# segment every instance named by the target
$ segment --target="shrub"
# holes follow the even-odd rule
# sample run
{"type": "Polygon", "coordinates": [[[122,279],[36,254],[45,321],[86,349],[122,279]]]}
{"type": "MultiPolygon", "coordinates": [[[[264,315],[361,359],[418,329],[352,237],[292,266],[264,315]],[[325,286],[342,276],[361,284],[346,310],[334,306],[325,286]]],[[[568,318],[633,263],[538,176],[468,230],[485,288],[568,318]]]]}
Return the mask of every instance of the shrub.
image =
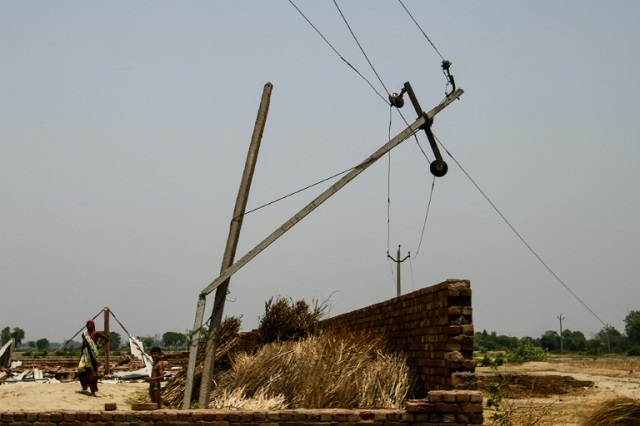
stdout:
{"type": "Polygon", "coordinates": [[[640,347],[636,346],[634,346],[627,351],[627,355],[630,356],[640,356],[640,347]]]}
{"type": "Polygon", "coordinates": [[[521,339],[518,344],[515,350],[511,351],[507,351],[506,357],[506,361],[512,363],[520,363],[534,361],[546,361],[548,358],[548,353],[543,348],[535,346],[527,339],[521,339]]]}

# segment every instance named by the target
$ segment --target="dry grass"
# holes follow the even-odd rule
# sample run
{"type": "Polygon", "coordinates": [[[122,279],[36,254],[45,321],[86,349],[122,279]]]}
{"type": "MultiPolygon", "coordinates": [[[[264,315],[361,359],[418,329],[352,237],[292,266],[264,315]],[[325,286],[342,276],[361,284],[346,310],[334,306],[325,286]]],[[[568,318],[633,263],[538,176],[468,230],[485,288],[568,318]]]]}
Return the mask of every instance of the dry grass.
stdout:
{"type": "Polygon", "coordinates": [[[587,419],[583,424],[585,426],[636,426],[640,424],[640,401],[629,398],[616,398],[605,401],[595,408],[589,415],[587,419]]]}
{"type": "Polygon", "coordinates": [[[211,400],[221,401],[228,395],[243,395],[249,399],[262,398],[266,400],[284,398],[284,404],[289,408],[369,408],[374,407],[399,408],[410,392],[412,382],[409,370],[404,359],[398,356],[384,354],[382,342],[359,335],[326,333],[303,340],[265,345],[254,355],[240,354],[232,360],[232,369],[221,377],[212,394],[211,400]]]}

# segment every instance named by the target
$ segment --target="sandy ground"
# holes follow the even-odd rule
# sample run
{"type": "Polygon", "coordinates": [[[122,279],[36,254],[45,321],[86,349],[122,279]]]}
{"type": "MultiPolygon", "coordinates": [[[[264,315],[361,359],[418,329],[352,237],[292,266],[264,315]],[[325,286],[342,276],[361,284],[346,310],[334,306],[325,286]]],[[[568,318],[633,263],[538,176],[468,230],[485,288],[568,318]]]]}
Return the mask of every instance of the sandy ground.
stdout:
{"type": "MultiPolygon", "coordinates": [[[[556,360],[552,362],[533,362],[520,365],[504,365],[495,370],[484,367],[476,369],[477,374],[525,374],[531,376],[548,376],[552,375],[569,376],[577,380],[594,382],[592,386],[578,389],[565,394],[550,394],[543,397],[529,397],[525,392],[517,399],[505,399],[501,409],[509,415],[513,425],[562,426],[579,426],[586,419],[594,408],[604,401],[619,397],[625,397],[640,400],[640,362],[607,362],[584,360],[556,360]]],[[[490,418],[493,411],[485,408],[485,424],[491,424],[490,418]]]]}
{"type": "Polygon", "coordinates": [[[41,411],[70,410],[74,411],[85,410],[97,411],[104,410],[105,403],[117,403],[117,410],[131,410],[131,402],[150,402],[147,393],[148,383],[99,383],[99,390],[95,396],[82,391],[79,382],[54,383],[17,382],[19,383],[8,383],[0,385],[0,411],[41,411]]]}

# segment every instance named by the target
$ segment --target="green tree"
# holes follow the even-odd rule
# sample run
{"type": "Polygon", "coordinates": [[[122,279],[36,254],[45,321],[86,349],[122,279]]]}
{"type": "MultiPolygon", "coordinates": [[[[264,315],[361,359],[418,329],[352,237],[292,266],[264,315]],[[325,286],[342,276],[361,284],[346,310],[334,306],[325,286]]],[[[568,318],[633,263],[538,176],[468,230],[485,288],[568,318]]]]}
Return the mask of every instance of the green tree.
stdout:
{"type": "Polygon", "coordinates": [[[185,334],[177,332],[165,332],[162,336],[162,341],[164,346],[169,348],[184,347],[187,341],[187,337],[185,334]]]}
{"type": "Polygon", "coordinates": [[[550,351],[556,351],[560,349],[560,337],[556,331],[549,330],[545,332],[543,336],[540,339],[540,346],[544,348],[545,350],[550,351]]]}
{"type": "Polygon", "coordinates": [[[16,346],[19,346],[22,342],[25,336],[25,331],[19,327],[15,327],[14,326],[12,334],[11,332],[11,337],[15,339],[16,346]]]}
{"type": "Polygon", "coordinates": [[[110,349],[113,350],[120,350],[120,349],[122,345],[122,338],[120,334],[116,332],[110,332],[109,336],[110,340],[110,349]]]}
{"type": "Polygon", "coordinates": [[[0,341],[1,339],[3,345],[7,343],[11,338],[11,332],[10,327],[4,327],[0,332],[0,341]]]}
{"type": "Polygon", "coordinates": [[[599,330],[599,332],[595,334],[594,338],[589,341],[590,346],[590,350],[600,352],[611,353],[621,353],[630,348],[629,340],[622,333],[612,326],[608,325],[599,330]]]}
{"type": "Polygon", "coordinates": [[[143,337],[137,337],[138,340],[143,344],[145,351],[154,346],[155,346],[155,338],[152,336],[145,336],[143,337]]]}
{"type": "Polygon", "coordinates": [[[37,340],[36,344],[36,348],[39,350],[44,350],[48,348],[49,344],[49,343],[48,339],[44,338],[37,340]]]}
{"type": "Polygon", "coordinates": [[[640,311],[630,311],[624,320],[625,324],[625,332],[628,338],[632,344],[640,345],[640,311]]]}
{"type": "Polygon", "coordinates": [[[572,352],[576,352],[585,351],[587,346],[587,341],[583,333],[579,331],[572,331],[568,329],[563,330],[562,336],[564,341],[564,349],[572,352]]]}

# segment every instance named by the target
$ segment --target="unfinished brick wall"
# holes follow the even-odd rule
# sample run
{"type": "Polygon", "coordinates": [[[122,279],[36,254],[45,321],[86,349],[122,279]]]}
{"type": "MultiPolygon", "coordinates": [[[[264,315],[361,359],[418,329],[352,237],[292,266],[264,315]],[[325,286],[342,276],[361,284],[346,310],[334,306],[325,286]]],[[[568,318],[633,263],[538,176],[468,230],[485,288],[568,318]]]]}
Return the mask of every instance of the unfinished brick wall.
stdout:
{"type": "Polygon", "coordinates": [[[321,325],[323,329],[334,328],[366,331],[385,338],[393,350],[404,353],[418,380],[418,396],[425,396],[429,390],[445,390],[457,388],[475,389],[475,363],[473,359],[473,332],[471,294],[470,282],[466,280],[448,280],[439,284],[429,287],[377,304],[322,321],[321,325]]]}

